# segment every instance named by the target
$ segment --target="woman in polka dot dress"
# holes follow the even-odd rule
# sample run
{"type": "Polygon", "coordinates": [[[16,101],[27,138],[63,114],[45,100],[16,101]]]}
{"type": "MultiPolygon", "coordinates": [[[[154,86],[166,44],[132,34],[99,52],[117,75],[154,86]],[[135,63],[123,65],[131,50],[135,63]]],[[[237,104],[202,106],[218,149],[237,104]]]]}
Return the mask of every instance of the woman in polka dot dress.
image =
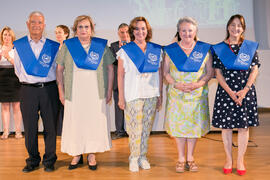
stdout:
{"type": "MultiPolygon", "coordinates": [[[[212,125],[218,128],[222,128],[222,136],[226,157],[226,161],[223,170],[225,174],[231,173],[233,160],[232,155],[232,128],[238,128],[238,146],[237,169],[237,173],[240,175],[244,175],[246,171],[244,164],[244,155],[246,151],[249,137],[249,126],[259,126],[256,93],[254,83],[258,73],[258,67],[260,66],[258,56],[256,52],[257,45],[253,53],[248,54],[244,54],[244,33],[246,28],[245,21],[242,15],[237,14],[231,17],[227,24],[227,36],[224,42],[218,44],[223,44],[223,47],[219,53],[214,47],[218,45],[213,46],[213,66],[215,69],[216,77],[219,83],[216,94],[213,116],[212,125]],[[240,59],[247,61],[250,57],[250,63],[246,65],[246,68],[233,67],[233,64],[240,59]],[[223,61],[229,56],[232,51],[238,58],[233,59],[229,59],[229,61],[223,61]],[[231,51],[228,53],[224,53],[224,51],[231,51]],[[241,49],[242,44],[243,48],[241,49]]],[[[251,48],[245,48],[246,52],[251,48]]],[[[255,44],[255,42],[249,41],[255,44]]]]}

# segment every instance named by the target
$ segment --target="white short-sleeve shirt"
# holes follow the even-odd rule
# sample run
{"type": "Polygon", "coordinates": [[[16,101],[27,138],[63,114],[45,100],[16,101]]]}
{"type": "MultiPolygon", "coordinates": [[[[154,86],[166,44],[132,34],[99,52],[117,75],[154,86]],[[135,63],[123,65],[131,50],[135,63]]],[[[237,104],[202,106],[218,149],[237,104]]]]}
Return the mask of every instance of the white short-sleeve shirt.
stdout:
{"type": "MultiPolygon", "coordinates": [[[[13,64],[11,63],[3,56],[2,56],[0,61],[0,65],[3,66],[9,66],[13,64]]],[[[11,58],[14,59],[14,49],[11,49],[8,53],[11,58]]],[[[0,47],[0,52],[1,54],[2,50],[1,48],[3,47],[0,47]]]]}
{"type": "Polygon", "coordinates": [[[153,73],[140,73],[137,69],[133,62],[122,48],[117,52],[117,60],[119,57],[123,60],[124,72],[125,70],[124,87],[124,91],[125,101],[128,102],[138,99],[143,98],[149,98],[156,97],[160,96],[159,89],[159,73],[158,71],[153,73]]]}

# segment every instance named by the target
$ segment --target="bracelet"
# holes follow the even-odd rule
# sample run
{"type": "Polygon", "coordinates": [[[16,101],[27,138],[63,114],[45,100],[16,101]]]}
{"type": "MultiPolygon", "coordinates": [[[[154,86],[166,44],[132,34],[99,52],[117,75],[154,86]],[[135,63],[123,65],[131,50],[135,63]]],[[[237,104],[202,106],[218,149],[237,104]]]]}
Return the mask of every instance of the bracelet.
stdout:
{"type": "Polygon", "coordinates": [[[250,90],[251,88],[251,86],[247,85],[244,87],[247,88],[250,90]]]}

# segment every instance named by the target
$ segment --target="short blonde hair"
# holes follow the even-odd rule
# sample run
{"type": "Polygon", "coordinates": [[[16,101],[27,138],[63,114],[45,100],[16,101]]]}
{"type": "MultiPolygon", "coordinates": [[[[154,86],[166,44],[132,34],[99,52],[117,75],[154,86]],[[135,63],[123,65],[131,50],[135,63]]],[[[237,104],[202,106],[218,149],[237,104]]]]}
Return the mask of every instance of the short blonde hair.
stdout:
{"type": "Polygon", "coordinates": [[[15,34],[11,28],[7,26],[5,26],[1,31],[0,36],[0,41],[2,46],[4,42],[3,41],[3,35],[4,31],[8,31],[11,35],[12,39],[12,44],[14,40],[15,42],[15,34]]]}
{"type": "Polygon", "coordinates": [[[91,32],[91,38],[94,34],[95,32],[94,28],[95,30],[95,25],[91,17],[86,15],[81,15],[77,17],[74,22],[72,29],[74,33],[74,37],[77,33],[77,29],[78,23],[84,20],[88,20],[90,22],[91,30],[92,34],[91,32]]]}

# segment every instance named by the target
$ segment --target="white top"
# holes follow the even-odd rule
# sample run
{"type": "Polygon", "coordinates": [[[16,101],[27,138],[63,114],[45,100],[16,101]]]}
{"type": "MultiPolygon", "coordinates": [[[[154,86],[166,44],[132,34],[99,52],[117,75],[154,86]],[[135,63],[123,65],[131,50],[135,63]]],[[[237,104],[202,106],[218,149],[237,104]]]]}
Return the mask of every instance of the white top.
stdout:
{"type": "MultiPolygon", "coordinates": [[[[56,80],[56,66],[55,59],[48,73],[47,77],[43,77],[35,76],[27,74],[22,63],[20,58],[15,48],[14,59],[14,63],[15,73],[19,79],[20,82],[33,83],[43,82],[47,82],[56,80]]],[[[43,37],[38,41],[40,42],[36,43],[28,36],[28,40],[32,49],[32,50],[38,60],[41,51],[46,40],[45,37],[43,37]]]]}
{"type": "MultiPolygon", "coordinates": [[[[123,61],[124,71],[125,69],[124,84],[124,91],[125,101],[128,102],[141,98],[150,98],[160,96],[159,91],[159,73],[158,71],[153,73],[140,73],[137,69],[133,62],[122,48],[116,53],[117,55],[117,59],[120,57],[123,61]]],[[[162,57],[161,56],[160,59],[160,63],[162,59],[162,57]]]]}
{"type": "MultiPolygon", "coordinates": [[[[0,61],[0,65],[3,66],[9,66],[13,64],[11,63],[3,56],[2,56],[0,61]]],[[[8,53],[11,58],[14,59],[14,49],[11,49],[8,53]]],[[[2,51],[2,47],[0,47],[0,54],[2,51]]]]}

